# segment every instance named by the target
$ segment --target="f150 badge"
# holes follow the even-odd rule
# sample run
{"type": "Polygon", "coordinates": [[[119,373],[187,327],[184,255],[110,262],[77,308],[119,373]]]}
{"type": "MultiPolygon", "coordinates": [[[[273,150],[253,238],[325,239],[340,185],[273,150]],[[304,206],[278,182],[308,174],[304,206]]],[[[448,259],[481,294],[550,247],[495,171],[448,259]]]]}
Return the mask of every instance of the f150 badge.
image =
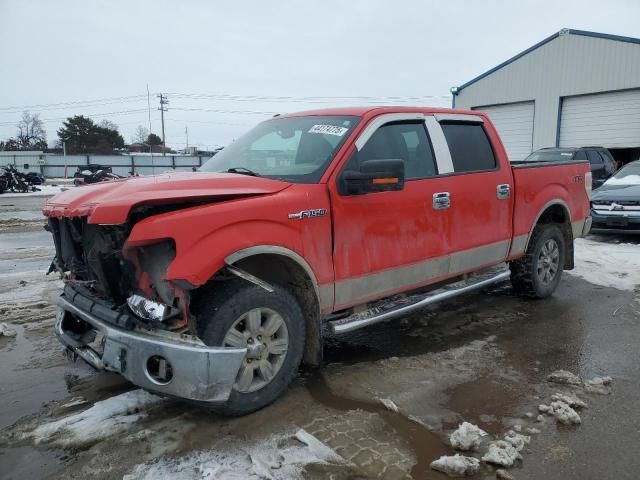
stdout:
{"type": "Polygon", "coordinates": [[[321,209],[303,210],[296,213],[292,213],[288,214],[288,219],[298,219],[313,218],[322,216],[326,215],[326,209],[322,208],[321,209]]]}

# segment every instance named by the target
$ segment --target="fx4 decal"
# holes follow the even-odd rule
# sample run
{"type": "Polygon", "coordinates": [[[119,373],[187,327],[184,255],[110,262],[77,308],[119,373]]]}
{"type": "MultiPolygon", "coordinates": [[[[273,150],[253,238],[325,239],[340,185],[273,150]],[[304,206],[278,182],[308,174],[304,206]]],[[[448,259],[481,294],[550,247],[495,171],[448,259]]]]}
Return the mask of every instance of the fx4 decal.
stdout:
{"type": "Polygon", "coordinates": [[[311,218],[318,217],[326,215],[326,209],[322,208],[321,209],[303,210],[296,213],[292,213],[288,214],[288,219],[298,219],[311,218]]]}

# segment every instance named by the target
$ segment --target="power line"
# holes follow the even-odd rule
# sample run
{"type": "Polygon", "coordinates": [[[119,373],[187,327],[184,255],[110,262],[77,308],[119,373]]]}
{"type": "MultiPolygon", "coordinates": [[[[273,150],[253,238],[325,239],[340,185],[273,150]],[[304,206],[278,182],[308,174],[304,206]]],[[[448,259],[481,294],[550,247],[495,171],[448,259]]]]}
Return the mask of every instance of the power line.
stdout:
{"type": "MultiPolygon", "coordinates": [[[[215,94],[203,93],[176,93],[169,93],[175,98],[203,99],[250,102],[254,101],[275,102],[314,102],[323,103],[337,100],[354,101],[352,100],[388,102],[399,101],[403,102],[412,101],[422,101],[434,99],[449,99],[451,95],[427,95],[405,96],[292,96],[250,95],[215,94]]],[[[20,112],[27,109],[54,109],[76,106],[93,106],[130,102],[143,101],[147,95],[142,94],[126,96],[113,97],[42,104],[37,104],[6,107],[0,107],[0,112],[16,111],[20,112]]]]}
{"type": "Polygon", "coordinates": [[[266,111],[241,110],[226,110],[216,109],[194,108],[188,108],[172,107],[172,110],[182,111],[205,112],[211,113],[234,114],[239,114],[262,115],[273,115],[281,112],[270,111],[264,112],[266,111]]]}
{"type": "Polygon", "coordinates": [[[170,94],[176,98],[205,99],[229,101],[247,101],[284,102],[293,102],[324,103],[337,100],[354,101],[352,100],[361,101],[393,102],[399,101],[403,102],[414,101],[426,101],[436,99],[450,99],[451,95],[430,95],[408,96],[280,96],[258,95],[240,95],[218,94],[192,93],[177,93],[175,92],[170,94]]]}
{"type": "Polygon", "coordinates": [[[72,106],[82,104],[88,104],[102,102],[110,102],[112,103],[125,102],[131,99],[146,97],[143,95],[135,95],[133,96],[129,96],[105,98],[89,100],[83,100],[43,104],[26,105],[9,107],[0,107],[0,111],[13,110],[21,111],[27,109],[44,108],[56,106],[72,106]]]}
{"type": "MultiPolygon", "coordinates": [[[[48,107],[43,107],[37,108],[37,112],[45,111],[60,110],[83,108],[91,108],[101,106],[118,104],[129,103],[139,103],[144,101],[143,97],[142,99],[136,99],[124,101],[116,101],[99,103],[87,104],[75,105],[71,105],[48,107]]],[[[27,108],[23,109],[9,110],[4,111],[0,111],[0,115],[5,114],[12,114],[21,113],[26,110],[30,110],[27,108]]]]}
{"type": "MultiPolygon", "coordinates": [[[[83,114],[83,116],[90,117],[110,116],[115,115],[127,115],[131,114],[147,112],[146,108],[141,109],[126,110],[113,112],[96,113],[88,114],[83,114]]],[[[44,122],[55,121],[61,121],[66,120],[70,117],[60,117],[54,118],[40,119],[44,122]]],[[[18,122],[0,122],[0,125],[16,125],[18,122]]]]}

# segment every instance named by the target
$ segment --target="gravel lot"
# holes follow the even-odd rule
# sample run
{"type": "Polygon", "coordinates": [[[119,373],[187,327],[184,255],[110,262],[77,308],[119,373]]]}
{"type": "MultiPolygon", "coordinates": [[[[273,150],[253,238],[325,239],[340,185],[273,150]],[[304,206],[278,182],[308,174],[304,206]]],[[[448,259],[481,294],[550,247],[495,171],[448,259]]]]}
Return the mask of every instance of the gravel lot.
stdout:
{"type": "MultiPolygon", "coordinates": [[[[556,296],[543,301],[527,301],[513,296],[508,284],[327,342],[325,367],[317,371],[302,371],[284,398],[258,413],[238,419],[219,418],[198,409],[138,391],[115,375],[95,372],[81,362],[69,363],[53,334],[54,302],[62,283],[45,273],[53,254],[52,243],[38,214],[43,197],[0,197],[0,320],[16,331],[16,337],[0,337],[0,479],[83,478],[135,479],[168,477],[182,479],[243,478],[376,479],[443,479],[447,476],[428,468],[438,456],[453,454],[447,436],[464,420],[488,432],[487,441],[503,437],[510,430],[538,429],[509,473],[518,479],[637,478],[640,462],[635,450],[640,443],[640,417],[636,407],[640,392],[640,371],[636,364],[640,341],[640,246],[635,238],[591,237],[577,244],[577,271],[564,277],[556,296]],[[549,415],[538,421],[538,404],[549,404],[554,393],[575,394],[588,403],[579,426],[560,425],[549,415]],[[546,376],[561,368],[586,379],[608,375],[613,378],[612,385],[599,393],[582,387],[549,383],[546,376]]],[[[483,462],[476,478],[496,478],[495,468],[483,462]]],[[[471,454],[480,459],[483,450],[471,454]]]]}

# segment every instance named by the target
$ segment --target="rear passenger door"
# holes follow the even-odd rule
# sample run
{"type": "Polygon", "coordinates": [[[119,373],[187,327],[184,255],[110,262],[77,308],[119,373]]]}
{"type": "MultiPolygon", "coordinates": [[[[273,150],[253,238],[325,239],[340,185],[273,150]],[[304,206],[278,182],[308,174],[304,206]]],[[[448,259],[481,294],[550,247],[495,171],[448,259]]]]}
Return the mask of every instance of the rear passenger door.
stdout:
{"type": "Polygon", "coordinates": [[[503,261],[507,257],[512,236],[512,217],[513,195],[512,172],[508,165],[501,165],[493,148],[483,124],[482,117],[474,117],[474,121],[459,121],[460,116],[451,116],[452,120],[444,115],[437,116],[449,149],[453,166],[453,172],[450,177],[450,215],[449,240],[451,249],[450,274],[458,274],[503,261]]]}

